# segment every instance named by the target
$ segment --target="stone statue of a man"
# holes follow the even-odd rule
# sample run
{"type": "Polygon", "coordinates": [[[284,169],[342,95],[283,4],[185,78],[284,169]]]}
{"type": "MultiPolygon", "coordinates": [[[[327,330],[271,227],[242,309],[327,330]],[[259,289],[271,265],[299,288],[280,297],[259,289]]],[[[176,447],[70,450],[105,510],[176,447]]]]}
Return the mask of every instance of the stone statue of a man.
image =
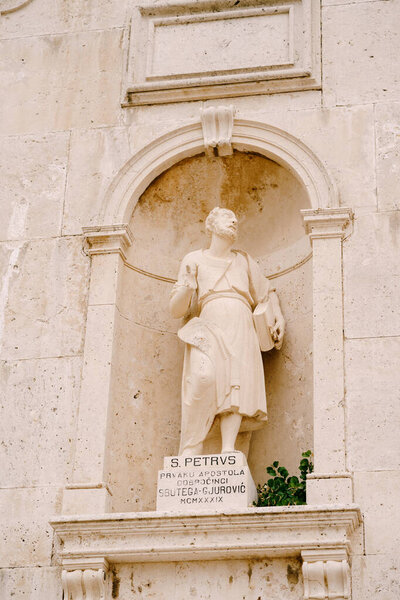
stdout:
{"type": "Polygon", "coordinates": [[[253,322],[252,310],[258,305],[268,300],[273,312],[273,322],[271,334],[277,348],[281,348],[285,324],[277,296],[268,279],[264,277],[255,261],[244,252],[231,249],[237,237],[237,218],[232,211],[217,207],[211,211],[206,220],[206,231],[212,238],[208,249],[195,251],[186,255],[181,264],[177,282],[172,291],[169,310],[174,318],[186,317],[190,320],[178,331],[178,337],[186,343],[183,372],[182,391],[182,417],[180,454],[187,455],[202,454],[204,440],[218,414],[220,421],[223,453],[234,451],[236,439],[243,419],[262,422],[267,420],[264,374],[260,346],[253,322]]]}

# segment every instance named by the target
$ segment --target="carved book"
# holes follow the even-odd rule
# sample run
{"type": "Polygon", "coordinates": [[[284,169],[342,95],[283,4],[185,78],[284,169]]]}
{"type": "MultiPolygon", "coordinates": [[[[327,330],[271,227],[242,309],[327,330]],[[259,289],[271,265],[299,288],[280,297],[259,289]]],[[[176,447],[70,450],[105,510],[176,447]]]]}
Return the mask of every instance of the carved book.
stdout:
{"type": "Polygon", "coordinates": [[[271,334],[271,329],[274,325],[275,320],[271,300],[260,303],[253,312],[253,321],[258,338],[261,351],[268,351],[274,348],[274,341],[271,334]]]}

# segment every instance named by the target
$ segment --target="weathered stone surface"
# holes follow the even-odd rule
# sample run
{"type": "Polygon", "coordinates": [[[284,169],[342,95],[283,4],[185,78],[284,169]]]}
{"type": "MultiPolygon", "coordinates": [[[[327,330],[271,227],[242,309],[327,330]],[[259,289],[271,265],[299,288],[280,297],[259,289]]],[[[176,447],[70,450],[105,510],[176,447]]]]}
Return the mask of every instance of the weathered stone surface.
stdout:
{"type": "Polygon", "coordinates": [[[61,35],[5,39],[0,42],[1,67],[4,84],[1,91],[0,100],[2,107],[0,126],[3,133],[27,133],[67,129],[73,127],[101,126],[115,124],[119,111],[120,69],[115,66],[121,64],[122,56],[122,31],[118,29],[113,30],[61,35]]]}
{"type": "Polygon", "coordinates": [[[356,215],[353,234],[344,243],[344,330],[346,338],[369,337],[396,336],[400,335],[400,264],[398,258],[400,241],[399,236],[400,212],[388,212],[356,215]]]}
{"type": "MultiPolygon", "coordinates": [[[[400,501],[400,471],[383,470],[379,471],[358,472],[354,473],[354,500],[360,506],[364,516],[365,530],[365,551],[367,555],[380,555],[389,554],[396,556],[400,541],[399,513],[398,508],[400,501]]],[[[374,452],[373,440],[371,440],[371,452],[374,452]]]]}
{"type": "Polygon", "coordinates": [[[255,600],[277,594],[281,600],[299,600],[303,597],[301,567],[299,560],[258,560],[208,561],[180,563],[148,563],[131,566],[119,566],[114,577],[119,579],[119,600],[132,600],[138,596],[146,600],[155,597],[160,600],[170,600],[172,589],[176,598],[194,597],[200,600],[215,600],[226,597],[235,600],[255,600]]]}
{"type": "Polygon", "coordinates": [[[400,194],[399,190],[400,168],[400,102],[395,103],[383,104],[377,104],[375,108],[376,132],[376,150],[377,154],[376,159],[378,204],[379,210],[394,210],[400,208],[400,194]]]}
{"type": "Polygon", "coordinates": [[[114,511],[155,510],[157,473],[162,466],[163,457],[177,453],[179,445],[181,363],[183,351],[176,337],[169,333],[158,331],[153,328],[141,326],[121,316],[117,325],[118,347],[115,354],[116,370],[113,375],[113,393],[114,401],[111,414],[109,476],[114,511]],[[143,427],[144,422],[149,423],[149,427],[143,427]]]}
{"type": "Polygon", "coordinates": [[[315,106],[307,107],[306,103],[298,107],[285,102],[277,105],[270,104],[274,97],[270,97],[265,104],[256,103],[255,98],[249,108],[238,110],[235,116],[260,120],[287,131],[303,142],[323,161],[338,187],[341,206],[361,207],[371,209],[376,207],[375,145],[374,114],[373,105],[324,108],[315,106]]]}
{"type": "Polygon", "coordinates": [[[365,556],[354,556],[352,559],[352,600],[363,600],[375,598],[385,600],[398,600],[400,593],[400,562],[397,555],[389,554],[374,554],[365,556]]]}
{"type": "Polygon", "coordinates": [[[88,3],[82,3],[77,0],[70,0],[66,3],[62,0],[55,0],[50,3],[46,0],[34,0],[19,10],[2,16],[0,27],[2,37],[7,38],[84,31],[123,27],[126,16],[126,0],[113,1],[107,0],[92,0],[88,3]]]}
{"type": "Polygon", "coordinates": [[[81,357],[68,358],[37,359],[14,361],[1,361],[0,366],[0,397],[5,400],[0,401],[0,438],[1,485],[14,486],[54,484],[63,482],[69,478],[72,466],[77,406],[81,368],[81,357]],[[11,397],[13,402],[8,402],[11,397]]]}
{"type": "Polygon", "coordinates": [[[359,106],[348,108],[324,109],[317,111],[305,111],[288,113],[288,121],[287,126],[290,132],[309,146],[321,160],[325,162],[338,187],[341,205],[353,207],[376,207],[375,149],[374,130],[374,115],[372,106],[359,106]]]}
{"type": "Polygon", "coordinates": [[[0,490],[0,513],[7,518],[2,518],[2,524],[0,540],[0,560],[2,567],[43,566],[50,566],[53,531],[48,523],[50,516],[57,514],[61,505],[61,488],[40,486],[32,488],[8,488],[0,490]]]}
{"type": "Polygon", "coordinates": [[[343,105],[382,101],[398,98],[400,91],[400,77],[397,61],[394,57],[398,54],[400,41],[398,28],[394,24],[400,19],[400,3],[383,1],[353,2],[336,6],[326,6],[322,13],[323,98],[327,105],[343,105]]]}
{"type": "Polygon", "coordinates": [[[65,195],[65,202],[63,214],[63,234],[80,234],[83,226],[95,225],[98,221],[98,215],[106,189],[112,179],[130,156],[127,129],[120,128],[106,128],[87,130],[76,130],[72,132],[70,143],[68,177],[65,195]]]}
{"type": "Polygon", "coordinates": [[[17,137],[13,136],[4,138],[0,147],[0,199],[1,204],[0,239],[5,240],[19,239],[35,237],[52,237],[60,234],[67,165],[69,134],[65,132],[43,135],[17,137]]]}
{"type": "Polygon", "coordinates": [[[61,567],[28,567],[26,568],[16,568],[8,569],[4,568],[0,569],[0,585],[4,600],[44,600],[58,600],[62,597],[61,580],[61,567]]]}
{"type": "Polygon", "coordinates": [[[347,441],[349,466],[351,471],[385,469],[400,469],[400,372],[398,368],[398,361],[400,354],[400,337],[390,338],[346,340],[345,347],[346,395],[347,419],[347,441]]]}
{"type": "Polygon", "coordinates": [[[88,275],[88,260],[82,251],[82,238],[55,238],[26,242],[3,243],[0,247],[2,286],[0,297],[0,305],[3,318],[0,322],[0,327],[2,343],[1,358],[9,360],[64,356],[69,356],[82,352],[88,275]]]}

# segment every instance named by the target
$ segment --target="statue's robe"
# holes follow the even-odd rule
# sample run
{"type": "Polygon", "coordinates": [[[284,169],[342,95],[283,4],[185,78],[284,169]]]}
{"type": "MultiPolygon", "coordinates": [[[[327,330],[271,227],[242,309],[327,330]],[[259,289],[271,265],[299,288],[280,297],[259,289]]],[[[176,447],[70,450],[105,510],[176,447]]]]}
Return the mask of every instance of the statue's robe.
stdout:
{"type": "Polygon", "coordinates": [[[197,289],[192,298],[190,319],[178,332],[178,337],[186,343],[182,383],[182,420],[180,453],[204,441],[212,426],[216,416],[227,412],[237,412],[243,416],[241,431],[255,428],[267,420],[265,385],[262,359],[258,340],[253,323],[252,312],[255,306],[266,299],[272,290],[269,282],[261,272],[256,262],[244,252],[233,251],[231,261],[213,257],[200,249],[185,256],[181,264],[177,282],[171,294],[184,284],[187,265],[197,265],[197,289]],[[194,347],[205,353],[213,366],[215,381],[213,393],[208,393],[202,398],[196,398],[192,392],[192,379],[190,355],[194,347]]]}

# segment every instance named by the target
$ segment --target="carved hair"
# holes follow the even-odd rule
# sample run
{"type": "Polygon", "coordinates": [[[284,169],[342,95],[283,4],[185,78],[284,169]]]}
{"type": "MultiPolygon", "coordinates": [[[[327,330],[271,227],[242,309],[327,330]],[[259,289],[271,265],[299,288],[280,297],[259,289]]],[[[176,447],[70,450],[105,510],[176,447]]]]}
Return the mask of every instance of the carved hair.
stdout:
{"type": "Polygon", "coordinates": [[[211,236],[216,229],[216,221],[220,214],[226,213],[235,214],[230,209],[222,208],[218,206],[211,210],[206,219],[205,224],[205,228],[207,235],[211,236]]]}

